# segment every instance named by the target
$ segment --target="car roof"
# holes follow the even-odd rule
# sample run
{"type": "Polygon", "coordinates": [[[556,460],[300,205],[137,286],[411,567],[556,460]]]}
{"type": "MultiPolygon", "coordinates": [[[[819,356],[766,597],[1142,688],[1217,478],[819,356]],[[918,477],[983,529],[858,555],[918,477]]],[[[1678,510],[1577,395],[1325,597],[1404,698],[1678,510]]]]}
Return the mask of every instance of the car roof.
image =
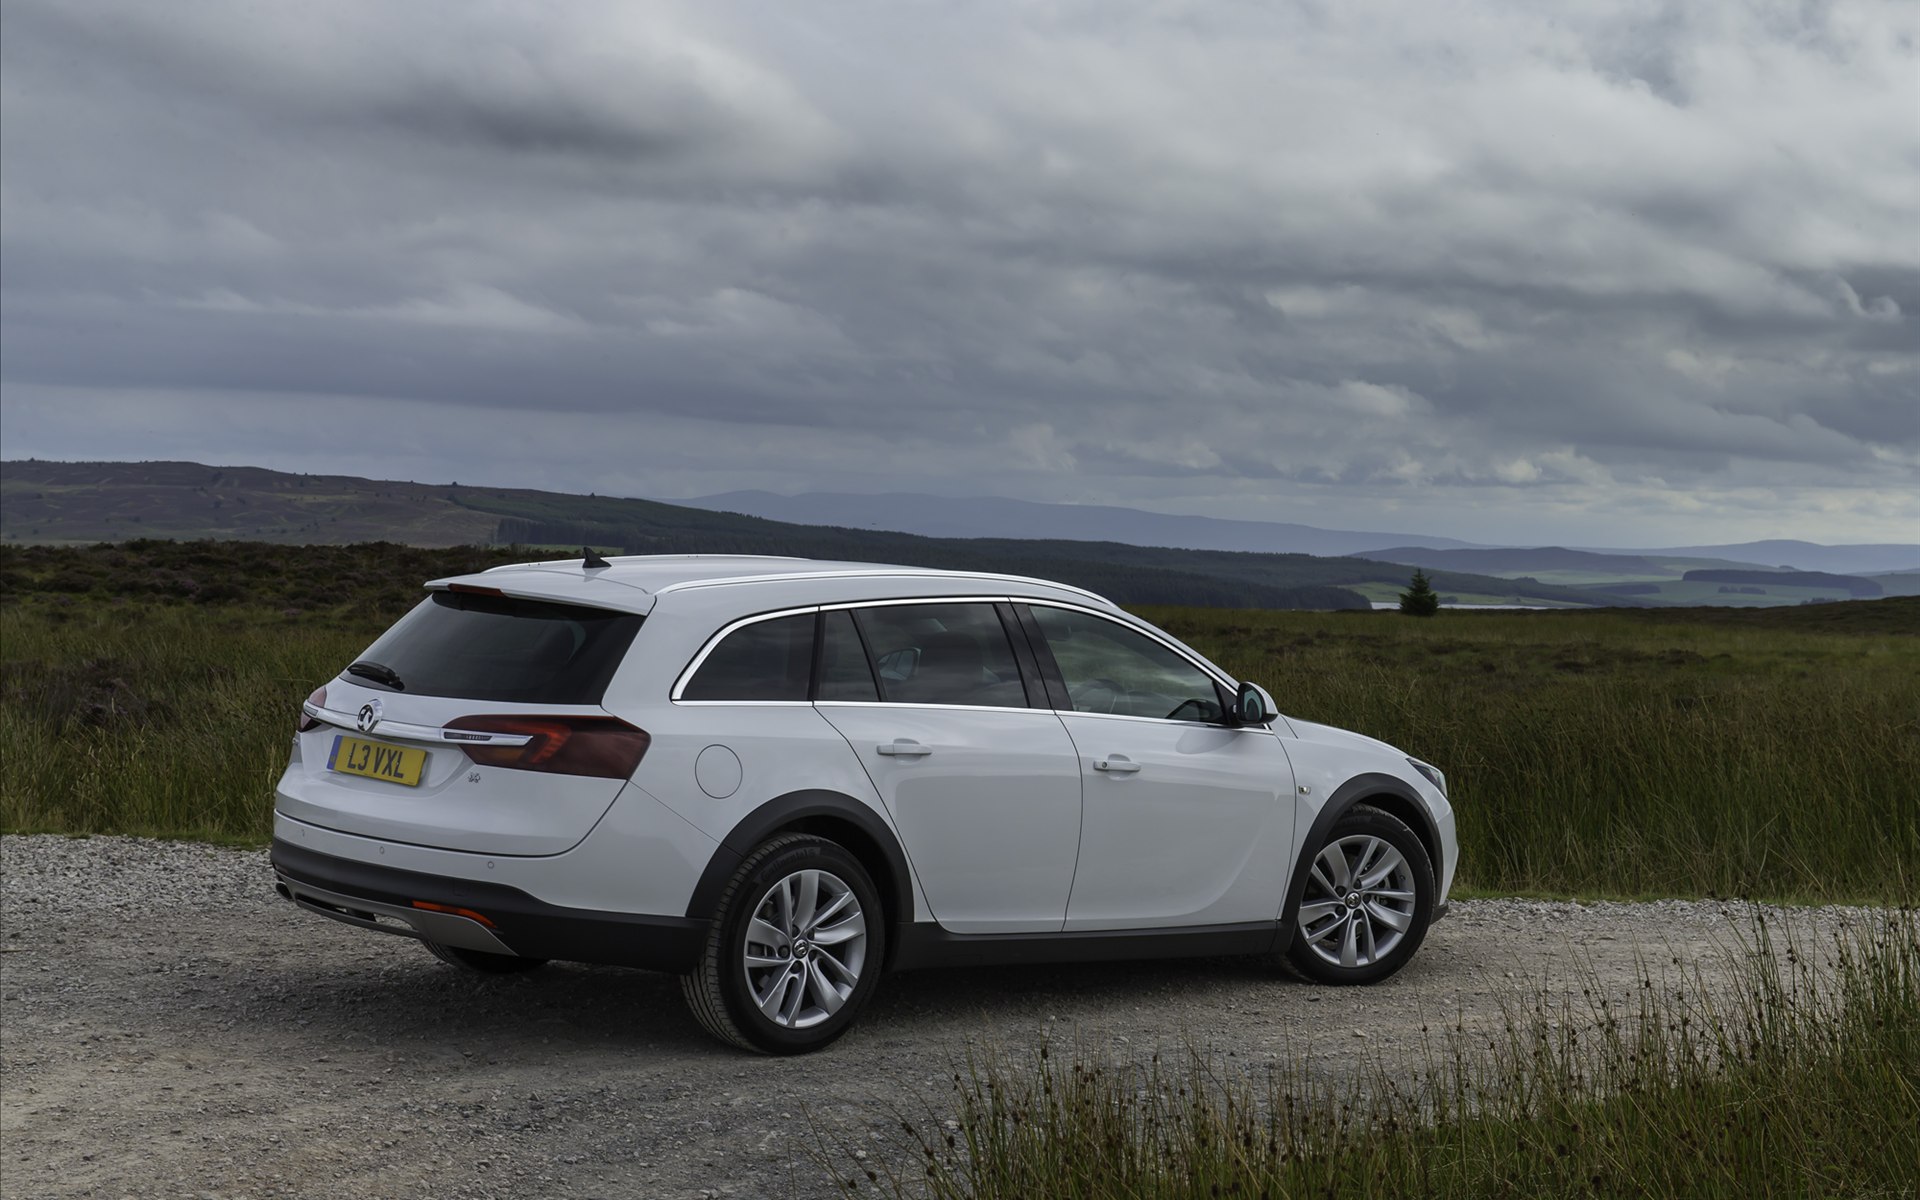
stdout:
{"type": "MultiPolygon", "coordinates": [[[[618,556],[604,559],[605,566],[589,568],[581,557],[497,566],[475,574],[448,577],[428,582],[428,589],[478,590],[645,613],[665,594],[696,592],[717,600],[719,592],[750,588],[770,595],[773,603],[818,604],[829,591],[847,590],[847,600],[946,592],[974,595],[997,592],[1050,593],[1114,609],[1106,597],[1069,585],[1010,574],[945,570],[889,564],[750,555],[684,554],[618,556]]],[[[760,605],[763,598],[756,596],[749,604],[760,605]]]]}

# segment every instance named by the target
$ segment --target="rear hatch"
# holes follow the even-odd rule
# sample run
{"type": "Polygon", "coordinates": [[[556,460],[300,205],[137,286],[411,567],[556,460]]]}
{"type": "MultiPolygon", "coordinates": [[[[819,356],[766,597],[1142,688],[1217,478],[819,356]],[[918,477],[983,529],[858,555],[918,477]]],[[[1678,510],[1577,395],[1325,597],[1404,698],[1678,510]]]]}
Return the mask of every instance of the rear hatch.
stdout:
{"type": "Polygon", "coordinates": [[[639,614],[464,590],[436,591],[304,705],[294,756],[279,788],[278,810],[291,818],[343,832],[439,848],[506,855],[553,855],[575,846],[610,807],[646,749],[646,734],[614,718],[600,705],[608,683],[645,619],[639,614]]]}

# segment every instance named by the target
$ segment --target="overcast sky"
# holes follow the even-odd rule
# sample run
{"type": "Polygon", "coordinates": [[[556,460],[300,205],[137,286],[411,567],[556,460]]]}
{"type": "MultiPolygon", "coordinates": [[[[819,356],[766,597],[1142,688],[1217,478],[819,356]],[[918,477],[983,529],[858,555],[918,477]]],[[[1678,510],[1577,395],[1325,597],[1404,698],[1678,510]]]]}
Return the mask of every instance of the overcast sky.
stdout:
{"type": "Polygon", "coordinates": [[[1920,4],[1744,1],[1163,3],[435,3],[4,0],[0,7],[0,434],[6,457],[152,458],[674,498],[740,488],[993,494],[1533,543],[1676,545],[1785,535],[1823,541],[1920,540],[1920,4]]]}

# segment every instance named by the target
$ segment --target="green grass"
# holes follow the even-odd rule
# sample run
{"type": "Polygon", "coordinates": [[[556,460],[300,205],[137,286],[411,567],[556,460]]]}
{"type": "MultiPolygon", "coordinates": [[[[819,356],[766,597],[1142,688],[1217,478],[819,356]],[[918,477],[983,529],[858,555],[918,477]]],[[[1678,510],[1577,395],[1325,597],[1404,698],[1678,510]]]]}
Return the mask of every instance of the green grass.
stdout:
{"type": "Polygon", "coordinates": [[[0,826],[11,832],[123,833],[259,843],[268,834],[273,786],[286,764],[299,702],[373,640],[380,623],[349,619],[336,622],[252,611],[211,611],[192,607],[127,604],[77,606],[77,612],[9,607],[0,611],[0,764],[0,826]]]}
{"type": "MultiPolygon", "coordinates": [[[[1920,864],[1920,630],[1920,600],[1905,599],[1782,610],[1638,610],[1402,616],[1183,609],[1142,610],[1240,676],[1267,684],[1287,713],[1372,734],[1443,766],[1451,777],[1464,855],[1458,883],[1465,890],[1591,895],[1744,895],[1781,899],[1850,900],[1894,897],[1920,864]]],[[[159,568],[134,545],[50,558],[30,589],[9,587],[0,608],[0,827],[12,832],[127,833],[260,841],[269,833],[272,786],[284,764],[297,707],[416,599],[419,579],[477,568],[514,552],[358,546],[262,554],[259,547],[156,545],[169,556],[159,568]]]]}
{"type": "Polygon", "coordinates": [[[1896,600],[1778,610],[1636,610],[1631,612],[1443,613],[1429,621],[1382,614],[1257,613],[1155,608],[1141,611],[1237,675],[1269,686],[1284,713],[1376,736],[1447,769],[1463,847],[1460,885],[1484,891],[1600,895],[1706,895],[1835,900],[1898,896],[1920,868],[1920,636],[1920,603],[1896,600]]]}
{"type": "Polygon", "coordinates": [[[1648,975],[1631,1001],[1588,987],[1583,1008],[1542,999],[1529,1010],[1510,1010],[1505,1032],[1483,1042],[1459,1027],[1434,1037],[1413,1070],[1376,1059],[1336,1082],[1296,1059],[1254,1076],[1237,1060],[1191,1052],[1183,1064],[1128,1062],[1091,1054],[975,1057],[954,1079],[953,1107],[929,1120],[900,1119],[891,1153],[861,1159],[823,1137],[815,1154],[849,1196],[872,1192],[946,1200],[1268,1197],[1909,1197],[1920,1186],[1920,925],[1910,910],[1887,913],[1826,948],[1774,944],[1758,926],[1728,986],[1667,988],[1648,975]]]}

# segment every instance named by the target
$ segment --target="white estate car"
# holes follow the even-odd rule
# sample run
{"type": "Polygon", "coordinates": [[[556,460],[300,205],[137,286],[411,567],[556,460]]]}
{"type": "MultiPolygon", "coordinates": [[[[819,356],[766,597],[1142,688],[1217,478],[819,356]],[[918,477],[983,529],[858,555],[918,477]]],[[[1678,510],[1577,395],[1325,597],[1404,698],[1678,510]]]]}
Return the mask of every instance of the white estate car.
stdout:
{"type": "Polygon", "coordinates": [[[304,704],[290,764],[277,789],[272,859],[279,893],[305,909],[365,928],[414,936],[446,962],[482,972],[520,971],[557,959],[679,972],[693,1013],[712,1034],[746,1049],[787,1054],[823,1046],[848,1028],[886,970],[995,963],[1240,954],[1283,954],[1300,973],[1323,983],[1370,983],[1401,968],[1444,909],[1458,853],[1442,772],[1374,739],[1276,714],[1270,697],[1096,594],[1035,579],[865,564],[731,556],[586,557],[434,581],[426,599],[304,704]]]}

